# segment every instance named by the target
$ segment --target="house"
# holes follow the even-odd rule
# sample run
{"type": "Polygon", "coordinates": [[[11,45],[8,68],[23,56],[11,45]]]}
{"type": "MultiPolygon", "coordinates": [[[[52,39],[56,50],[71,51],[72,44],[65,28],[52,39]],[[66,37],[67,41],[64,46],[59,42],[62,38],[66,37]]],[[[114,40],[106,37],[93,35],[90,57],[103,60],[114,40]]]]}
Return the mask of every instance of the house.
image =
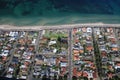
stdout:
{"type": "Polygon", "coordinates": [[[74,55],[76,55],[80,53],[80,51],[78,50],[73,50],[74,55]]]}
{"type": "MultiPolygon", "coordinates": [[[[74,51],[75,50],[79,50],[81,45],[79,42],[77,44],[76,42],[73,46],[74,51]]],[[[81,48],[82,48],[82,47],[81,46],[81,48]]]]}
{"type": "Polygon", "coordinates": [[[83,32],[87,32],[87,31],[86,27],[83,27],[82,30],[83,32]]]}
{"type": "Polygon", "coordinates": [[[99,47],[100,51],[107,51],[106,48],[106,46],[104,45],[100,45],[99,47]]]}
{"type": "Polygon", "coordinates": [[[108,65],[108,69],[111,71],[114,71],[114,69],[112,65],[108,65]]]}
{"type": "Polygon", "coordinates": [[[52,57],[51,58],[47,58],[48,64],[49,65],[55,65],[56,63],[56,59],[52,57]]]}
{"type": "Polygon", "coordinates": [[[90,78],[88,79],[93,78],[93,73],[88,73],[88,78],[90,78]]]}
{"type": "Polygon", "coordinates": [[[92,28],[87,28],[87,32],[89,33],[92,33],[92,28]]]}
{"type": "Polygon", "coordinates": [[[109,79],[113,77],[113,72],[112,74],[111,72],[107,74],[109,79]]]}
{"type": "Polygon", "coordinates": [[[86,41],[92,41],[92,37],[91,36],[87,36],[86,39],[86,41]]]}
{"type": "Polygon", "coordinates": [[[3,70],[4,67],[2,62],[0,62],[0,70],[3,70]]]}
{"type": "Polygon", "coordinates": [[[112,47],[112,51],[118,51],[118,47],[112,47]]]}
{"type": "Polygon", "coordinates": [[[40,40],[40,45],[45,45],[43,44],[47,43],[48,39],[44,37],[41,39],[40,40]]]}
{"type": "Polygon", "coordinates": [[[14,56],[20,58],[21,56],[21,51],[16,51],[14,54],[14,56]]]}
{"type": "Polygon", "coordinates": [[[118,69],[119,68],[120,70],[120,62],[118,63],[116,63],[115,68],[116,69],[118,69]]]}
{"type": "Polygon", "coordinates": [[[111,44],[110,46],[112,51],[118,51],[118,45],[116,44],[111,44]]]}
{"type": "Polygon", "coordinates": [[[27,79],[27,73],[21,73],[20,75],[20,79],[27,79]]]}
{"type": "Polygon", "coordinates": [[[77,76],[77,68],[75,66],[73,69],[73,76],[77,76]]]}
{"type": "Polygon", "coordinates": [[[60,75],[63,76],[67,73],[67,67],[61,67],[60,71],[60,75]]]}
{"type": "Polygon", "coordinates": [[[53,50],[53,53],[56,53],[57,51],[57,49],[55,47],[53,50]]]}
{"type": "Polygon", "coordinates": [[[22,45],[24,45],[26,41],[26,40],[22,38],[18,40],[18,44],[19,43],[22,45]]]}
{"type": "Polygon", "coordinates": [[[81,32],[81,28],[76,29],[80,32],[81,32]]]}
{"type": "Polygon", "coordinates": [[[68,38],[66,37],[62,37],[60,40],[61,43],[68,43],[68,38]]]}
{"type": "Polygon", "coordinates": [[[77,33],[77,29],[75,27],[73,30],[73,34],[76,34],[77,33]]]}
{"type": "Polygon", "coordinates": [[[82,71],[77,71],[77,75],[78,77],[82,76],[82,71]]]}
{"type": "Polygon", "coordinates": [[[28,49],[29,47],[29,51],[33,51],[34,50],[34,46],[29,46],[28,49]]]}
{"type": "Polygon", "coordinates": [[[83,71],[83,77],[88,77],[88,73],[85,71],[83,71]]]}
{"type": "Polygon", "coordinates": [[[60,57],[60,61],[63,62],[67,62],[68,61],[66,57],[60,57]]]}
{"type": "Polygon", "coordinates": [[[28,60],[32,58],[31,53],[27,52],[24,52],[22,56],[23,59],[28,59],[28,60]]]}
{"type": "Polygon", "coordinates": [[[13,73],[9,72],[7,72],[6,77],[8,78],[12,78],[13,77],[13,73]]]}
{"type": "Polygon", "coordinates": [[[80,60],[79,55],[74,55],[74,61],[79,60],[80,60]]]}
{"type": "Polygon", "coordinates": [[[96,79],[98,76],[96,71],[95,70],[93,73],[93,78],[96,80],[98,79],[96,79]]]}
{"type": "Polygon", "coordinates": [[[68,63],[67,65],[67,62],[60,62],[60,67],[67,67],[68,63]]]}
{"type": "Polygon", "coordinates": [[[10,54],[7,52],[2,52],[2,54],[0,54],[0,56],[6,56],[6,57],[10,54]]]}
{"type": "Polygon", "coordinates": [[[18,64],[19,60],[18,57],[13,56],[12,61],[11,63],[14,64],[18,64]]]}
{"type": "Polygon", "coordinates": [[[116,41],[116,38],[113,36],[108,36],[108,40],[113,43],[117,42],[116,41]]]}
{"type": "Polygon", "coordinates": [[[53,45],[57,43],[56,40],[52,40],[48,43],[49,47],[51,45],[53,45]]]}
{"type": "Polygon", "coordinates": [[[25,48],[26,47],[22,46],[18,48],[21,50],[25,50],[25,48]]]}
{"type": "Polygon", "coordinates": [[[32,44],[35,44],[36,40],[37,39],[33,39],[32,44]]]}
{"type": "Polygon", "coordinates": [[[91,41],[87,41],[86,44],[86,50],[88,51],[92,51],[93,50],[93,46],[91,41]]]}
{"type": "Polygon", "coordinates": [[[80,47],[80,48],[79,52],[82,53],[84,53],[84,51],[83,47],[80,47]]]}
{"type": "Polygon", "coordinates": [[[113,33],[113,28],[107,28],[107,32],[113,33]]]}
{"type": "Polygon", "coordinates": [[[98,35],[98,39],[101,40],[102,39],[103,41],[103,36],[102,35],[98,35]]]}

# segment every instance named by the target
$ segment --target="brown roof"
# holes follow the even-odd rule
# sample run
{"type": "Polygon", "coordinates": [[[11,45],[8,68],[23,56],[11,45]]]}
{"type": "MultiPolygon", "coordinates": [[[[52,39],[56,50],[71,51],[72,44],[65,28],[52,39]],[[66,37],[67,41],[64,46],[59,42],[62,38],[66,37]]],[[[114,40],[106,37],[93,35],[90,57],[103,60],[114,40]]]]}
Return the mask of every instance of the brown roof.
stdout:
{"type": "Polygon", "coordinates": [[[118,66],[120,66],[120,63],[115,64],[118,66]]]}
{"type": "Polygon", "coordinates": [[[74,60],[80,60],[79,56],[74,56],[74,60]]]}
{"type": "Polygon", "coordinates": [[[79,52],[79,50],[73,50],[74,55],[75,54],[78,54],[79,52]]]}
{"type": "Polygon", "coordinates": [[[73,76],[77,76],[77,68],[73,68],[73,76]]]}
{"type": "Polygon", "coordinates": [[[88,46],[85,48],[89,51],[93,50],[93,46],[88,46]]]}
{"type": "Polygon", "coordinates": [[[83,75],[84,77],[88,77],[87,71],[86,73],[84,70],[83,75]]]}
{"type": "Polygon", "coordinates": [[[114,47],[113,46],[112,51],[118,51],[118,47],[114,47]]]}

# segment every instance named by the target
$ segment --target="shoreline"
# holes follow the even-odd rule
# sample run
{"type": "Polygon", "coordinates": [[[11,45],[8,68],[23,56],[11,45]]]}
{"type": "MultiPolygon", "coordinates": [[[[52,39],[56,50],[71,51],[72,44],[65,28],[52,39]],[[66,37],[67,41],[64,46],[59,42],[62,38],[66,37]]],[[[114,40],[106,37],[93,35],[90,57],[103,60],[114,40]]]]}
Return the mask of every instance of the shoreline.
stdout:
{"type": "Polygon", "coordinates": [[[61,25],[47,26],[21,26],[7,25],[0,25],[0,29],[3,30],[33,30],[37,31],[35,30],[39,31],[37,30],[51,29],[69,29],[74,28],[87,27],[94,27],[92,28],[97,27],[112,27],[119,28],[120,26],[120,24],[111,24],[97,23],[85,23],[83,24],[71,24],[61,25]]]}
{"type": "Polygon", "coordinates": [[[66,13],[62,15],[56,15],[58,14],[54,15],[54,14],[50,16],[31,16],[27,17],[27,16],[22,17],[14,16],[0,16],[0,25],[12,25],[20,27],[21,26],[40,26],[38,25],[43,26],[54,26],[63,25],[70,24],[68,25],[79,24],[94,23],[98,23],[100,22],[108,24],[120,24],[120,15],[113,15],[97,14],[81,14],[75,13],[77,14],[70,14],[72,13],[68,14],[66,13]]]}

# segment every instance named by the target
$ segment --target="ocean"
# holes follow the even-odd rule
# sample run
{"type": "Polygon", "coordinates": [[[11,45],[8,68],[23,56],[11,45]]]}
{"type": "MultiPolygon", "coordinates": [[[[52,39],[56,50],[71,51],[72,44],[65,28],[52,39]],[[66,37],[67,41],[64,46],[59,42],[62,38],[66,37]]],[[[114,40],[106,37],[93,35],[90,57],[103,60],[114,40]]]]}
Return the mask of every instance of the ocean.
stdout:
{"type": "Polygon", "coordinates": [[[70,24],[87,23],[93,23],[97,22],[110,23],[110,24],[112,23],[116,24],[120,23],[120,0],[0,0],[0,22],[1,26],[3,24],[16,25],[20,26],[39,25],[57,25],[70,24]]]}
{"type": "Polygon", "coordinates": [[[0,16],[0,25],[8,25],[23,26],[36,26],[36,25],[44,26],[48,25],[46,26],[59,25],[69,24],[73,24],[88,23],[95,23],[99,22],[111,24],[113,23],[114,24],[119,24],[120,22],[120,15],[111,15],[95,14],[84,14],[68,13],[61,13],[57,14],[53,14],[41,16],[36,16],[18,17],[11,15],[13,16],[9,15],[5,16],[0,16]]]}

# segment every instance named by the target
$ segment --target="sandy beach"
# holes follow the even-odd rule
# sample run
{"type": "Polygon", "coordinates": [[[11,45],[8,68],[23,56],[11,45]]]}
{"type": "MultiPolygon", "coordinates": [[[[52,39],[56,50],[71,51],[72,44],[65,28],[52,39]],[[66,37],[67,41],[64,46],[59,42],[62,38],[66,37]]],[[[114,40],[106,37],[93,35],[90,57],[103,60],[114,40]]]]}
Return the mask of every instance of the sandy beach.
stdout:
{"type": "Polygon", "coordinates": [[[7,25],[0,25],[0,29],[3,30],[37,30],[50,29],[69,29],[73,28],[86,27],[94,27],[92,28],[97,27],[113,27],[120,28],[120,24],[110,24],[96,23],[87,23],[83,24],[71,24],[61,25],[47,26],[21,26],[7,25]]]}

